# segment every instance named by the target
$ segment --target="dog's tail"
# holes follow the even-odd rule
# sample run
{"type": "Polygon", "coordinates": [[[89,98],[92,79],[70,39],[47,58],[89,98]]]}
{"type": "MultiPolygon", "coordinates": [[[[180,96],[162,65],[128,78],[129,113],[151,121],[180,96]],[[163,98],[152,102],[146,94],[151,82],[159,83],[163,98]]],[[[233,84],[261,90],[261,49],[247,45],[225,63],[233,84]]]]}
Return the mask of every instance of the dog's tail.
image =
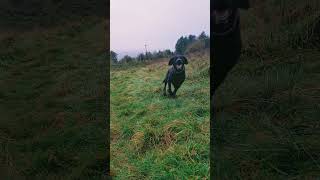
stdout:
{"type": "Polygon", "coordinates": [[[166,78],[165,78],[162,83],[166,83],[166,78]]]}

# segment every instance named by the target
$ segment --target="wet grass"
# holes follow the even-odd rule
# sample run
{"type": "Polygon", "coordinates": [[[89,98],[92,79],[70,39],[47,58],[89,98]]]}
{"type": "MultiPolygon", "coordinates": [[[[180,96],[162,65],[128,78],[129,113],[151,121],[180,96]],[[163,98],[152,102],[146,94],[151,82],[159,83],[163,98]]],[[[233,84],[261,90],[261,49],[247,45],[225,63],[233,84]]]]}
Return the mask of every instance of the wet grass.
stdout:
{"type": "Polygon", "coordinates": [[[241,18],[242,22],[243,52],[239,63],[234,68],[216,94],[215,124],[211,130],[215,140],[213,144],[213,178],[220,179],[320,179],[320,145],[319,141],[320,115],[320,87],[318,83],[320,79],[319,62],[319,21],[319,1],[314,0],[306,1],[292,1],[288,0],[276,1],[272,0],[264,1],[253,0],[251,9],[247,12],[242,12],[241,18]]]}
{"type": "Polygon", "coordinates": [[[89,175],[91,179],[100,179],[106,175],[106,167],[107,161],[105,143],[106,132],[104,107],[105,93],[103,85],[107,73],[105,43],[101,38],[105,36],[105,29],[104,19],[87,19],[86,22],[73,22],[63,27],[27,29],[21,30],[12,29],[6,36],[1,36],[0,93],[0,170],[2,179],[86,179],[89,175]],[[78,32],[71,35],[75,28],[78,32]]]}
{"type": "Polygon", "coordinates": [[[241,61],[230,74],[216,94],[216,117],[215,125],[211,130],[216,140],[214,144],[214,162],[213,169],[216,178],[229,179],[317,179],[320,175],[320,145],[319,141],[320,113],[320,87],[317,83],[320,79],[317,60],[320,56],[319,50],[304,50],[288,51],[280,57],[274,57],[267,62],[254,58],[242,57],[241,61]]]}
{"type": "Polygon", "coordinates": [[[181,179],[200,178],[209,179],[209,119],[210,115],[209,108],[209,76],[208,72],[209,64],[209,57],[206,52],[201,56],[192,56],[189,60],[190,63],[186,66],[187,79],[179,90],[176,99],[169,98],[162,95],[162,90],[163,86],[162,81],[168,68],[167,62],[160,62],[147,65],[121,69],[122,68],[111,69],[111,169],[116,179],[181,179]]]}

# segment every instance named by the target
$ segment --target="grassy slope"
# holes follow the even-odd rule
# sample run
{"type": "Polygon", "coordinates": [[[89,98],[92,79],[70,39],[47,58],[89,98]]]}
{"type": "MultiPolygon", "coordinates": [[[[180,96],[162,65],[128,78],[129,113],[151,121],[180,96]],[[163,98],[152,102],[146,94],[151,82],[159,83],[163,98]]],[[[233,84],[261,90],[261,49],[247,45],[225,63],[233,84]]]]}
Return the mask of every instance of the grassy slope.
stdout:
{"type": "Polygon", "coordinates": [[[98,179],[105,173],[107,163],[105,141],[102,137],[106,137],[103,109],[105,97],[103,85],[107,73],[106,66],[105,43],[105,19],[84,19],[81,21],[69,23],[48,29],[42,29],[38,28],[27,31],[12,30],[5,32],[1,32],[1,36],[0,95],[0,151],[1,176],[6,179],[23,178],[53,179],[84,178],[88,176],[98,179]]]}
{"type": "Polygon", "coordinates": [[[162,96],[162,90],[163,86],[162,81],[168,68],[167,60],[147,65],[143,65],[127,68],[117,68],[111,69],[111,169],[118,179],[123,179],[127,178],[134,179],[158,179],[203,178],[208,179],[209,173],[209,103],[208,99],[209,95],[209,77],[208,73],[209,61],[209,55],[206,53],[200,55],[192,56],[189,60],[190,63],[186,66],[187,78],[185,82],[179,90],[177,99],[172,99],[162,96]]]}
{"type": "Polygon", "coordinates": [[[223,179],[313,179],[320,177],[320,144],[319,140],[320,114],[320,88],[319,84],[320,78],[319,43],[320,32],[314,29],[316,22],[320,23],[319,1],[282,1],[287,6],[281,6],[279,1],[270,0],[262,2],[253,0],[253,8],[248,12],[244,12],[242,18],[244,46],[244,52],[239,63],[231,73],[216,94],[216,124],[212,130],[216,139],[214,150],[215,159],[213,168],[216,178],[223,179]]]}

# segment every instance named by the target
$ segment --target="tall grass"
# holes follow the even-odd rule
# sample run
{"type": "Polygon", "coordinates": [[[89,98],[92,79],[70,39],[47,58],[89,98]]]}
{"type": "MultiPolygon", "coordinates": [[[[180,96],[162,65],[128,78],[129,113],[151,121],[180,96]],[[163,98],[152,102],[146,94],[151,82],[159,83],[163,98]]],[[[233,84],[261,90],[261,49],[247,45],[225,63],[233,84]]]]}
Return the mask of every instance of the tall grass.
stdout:
{"type": "Polygon", "coordinates": [[[316,179],[320,177],[320,155],[319,132],[319,120],[320,88],[317,82],[319,78],[319,60],[320,54],[318,50],[319,46],[318,42],[319,36],[318,26],[319,22],[319,1],[289,1],[285,0],[279,1],[266,0],[268,1],[252,1],[253,8],[247,12],[242,12],[242,32],[244,44],[244,50],[239,63],[232,71],[216,94],[216,117],[215,125],[211,131],[215,136],[213,166],[214,178],[221,179],[316,179]]]}
{"type": "Polygon", "coordinates": [[[195,179],[200,178],[209,179],[209,76],[208,72],[209,62],[209,57],[207,53],[201,55],[203,56],[190,56],[189,63],[186,67],[187,79],[177,94],[177,100],[162,96],[162,90],[163,86],[162,81],[168,68],[168,60],[153,63],[142,66],[132,66],[129,68],[123,68],[111,69],[111,163],[112,171],[116,179],[122,179],[126,178],[135,179],[195,179]]]}
{"type": "Polygon", "coordinates": [[[105,20],[101,18],[98,23],[96,17],[91,21],[89,16],[86,22],[73,22],[63,27],[26,29],[22,30],[12,29],[1,40],[0,56],[3,55],[4,64],[0,65],[0,165],[1,179],[88,179],[100,179],[106,177],[106,167],[107,161],[105,143],[106,130],[104,120],[105,114],[102,108],[105,95],[103,88],[104,80],[107,75],[106,68],[105,42],[100,39],[104,34],[105,20]]]}

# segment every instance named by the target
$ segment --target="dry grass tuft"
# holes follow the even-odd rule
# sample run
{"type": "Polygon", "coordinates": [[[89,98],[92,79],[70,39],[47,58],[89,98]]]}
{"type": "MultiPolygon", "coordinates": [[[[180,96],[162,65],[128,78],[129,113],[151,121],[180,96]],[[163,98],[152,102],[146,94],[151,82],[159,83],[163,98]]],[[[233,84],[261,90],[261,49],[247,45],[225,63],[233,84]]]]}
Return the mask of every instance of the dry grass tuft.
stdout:
{"type": "Polygon", "coordinates": [[[143,147],[145,142],[144,138],[145,134],[142,132],[136,132],[131,138],[131,140],[130,140],[133,145],[136,151],[137,150],[141,150],[143,147]]]}

